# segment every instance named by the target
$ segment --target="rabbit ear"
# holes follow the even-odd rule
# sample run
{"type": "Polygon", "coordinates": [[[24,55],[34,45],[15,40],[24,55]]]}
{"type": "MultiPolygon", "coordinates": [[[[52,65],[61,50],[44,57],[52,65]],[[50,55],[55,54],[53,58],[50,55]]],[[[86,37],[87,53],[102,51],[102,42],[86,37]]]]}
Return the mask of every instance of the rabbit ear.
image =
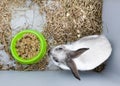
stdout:
{"type": "Polygon", "coordinates": [[[80,80],[79,73],[77,69],[76,65],[72,59],[71,58],[67,58],[66,61],[67,66],[70,68],[74,76],[79,80],[80,80]]]}
{"type": "Polygon", "coordinates": [[[70,58],[75,58],[82,54],[90,48],[80,48],[82,49],[77,49],[79,50],[69,52],[69,54],[68,54],[70,58]]]}

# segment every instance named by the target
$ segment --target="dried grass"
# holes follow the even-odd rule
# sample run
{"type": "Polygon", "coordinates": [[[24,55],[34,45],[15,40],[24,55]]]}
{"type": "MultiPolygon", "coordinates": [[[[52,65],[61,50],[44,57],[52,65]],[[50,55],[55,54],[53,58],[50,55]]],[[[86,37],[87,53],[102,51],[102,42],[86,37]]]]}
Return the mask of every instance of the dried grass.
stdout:
{"type": "Polygon", "coordinates": [[[78,40],[79,38],[84,36],[96,34],[100,34],[102,31],[102,0],[60,0],[56,1],[52,0],[52,2],[44,8],[46,13],[47,23],[46,28],[45,26],[44,34],[48,40],[50,46],[52,46],[66,43],[78,40]]]}
{"type": "Polygon", "coordinates": [[[11,53],[9,51],[9,47],[11,38],[11,34],[12,32],[10,26],[9,22],[10,24],[11,14],[9,10],[9,0],[0,0],[0,43],[3,44],[4,44],[6,52],[9,53],[11,53]]]}

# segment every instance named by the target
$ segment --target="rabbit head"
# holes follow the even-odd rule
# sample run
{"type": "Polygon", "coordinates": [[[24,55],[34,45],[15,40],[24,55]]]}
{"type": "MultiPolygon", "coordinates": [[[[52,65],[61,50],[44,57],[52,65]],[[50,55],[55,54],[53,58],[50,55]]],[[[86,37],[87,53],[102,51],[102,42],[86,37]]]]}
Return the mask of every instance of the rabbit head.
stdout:
{"type": "Polygon", "coordinates": [[[63,64],[68,66],[71,70],[73,74],[76,78],[80,80],[79,74],[75,63],[74,63],[73,59],[76,58],[83,53],[89,49],[90,48],[82,48],[74,51],[72,50],[67,49],[65,45],[60,45],[58,46],[57,46],[53,48],[49,51],[49,55],[53,61],[56,65],[60,65],[63,64]]]}

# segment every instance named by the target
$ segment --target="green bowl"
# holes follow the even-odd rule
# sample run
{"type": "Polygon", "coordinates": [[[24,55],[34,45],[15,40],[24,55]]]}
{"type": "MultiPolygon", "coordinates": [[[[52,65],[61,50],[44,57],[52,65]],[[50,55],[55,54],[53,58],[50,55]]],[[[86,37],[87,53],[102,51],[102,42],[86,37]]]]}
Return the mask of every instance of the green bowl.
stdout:
{"type": "Polygon", "coordinates": [[[12,55],[14,58],[16,60],[22,64],[32,64],[36,63],[42,59],[46,53],[47,45],[46,40],[42,34],[37,32],[38,31],[30,30],[24,30],[22,31],[17,34],[16,35],[12,40],[10,47],[10,48],[12,55]],[[19,57],[19,56],[15,47],[16,47],[16,45],[17,41],[21,39],[24,35],[25,34],[27,33],[30,33],[36,35],[38,38],[40,42],[40,50],[38,54],[38,55],[35,56],[30,59],[24,59],[21,57],[19,57]]]}

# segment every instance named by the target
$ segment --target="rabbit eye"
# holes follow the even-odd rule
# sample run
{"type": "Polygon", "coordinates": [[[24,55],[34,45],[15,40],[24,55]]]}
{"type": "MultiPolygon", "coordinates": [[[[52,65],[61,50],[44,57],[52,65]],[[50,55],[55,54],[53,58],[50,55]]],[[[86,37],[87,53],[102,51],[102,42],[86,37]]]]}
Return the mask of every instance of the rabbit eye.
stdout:
{"type": "Polygon", "coordinates": [[[61,48],[56,48],[57,51],[60,51],[64,49],[60,47],[61,48]]]}
{"type": "Polygon", "coordinates": [[[59,50],[63,50],[63,48],[58,48],[59,50]]]}

